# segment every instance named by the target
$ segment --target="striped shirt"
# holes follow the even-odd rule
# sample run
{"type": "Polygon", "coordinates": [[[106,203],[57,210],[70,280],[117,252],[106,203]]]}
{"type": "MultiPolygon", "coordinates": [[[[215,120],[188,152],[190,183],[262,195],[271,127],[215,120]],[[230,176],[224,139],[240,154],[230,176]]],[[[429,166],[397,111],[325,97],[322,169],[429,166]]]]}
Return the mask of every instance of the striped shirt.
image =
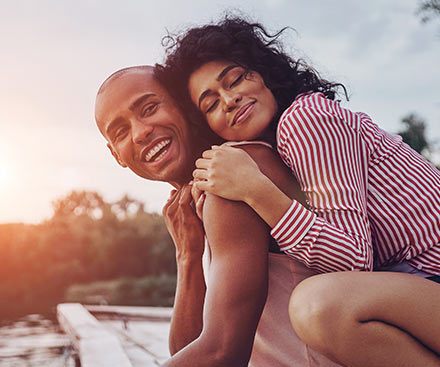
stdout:
{"type": "Polygon", "coordinates": [[[372,270],[373,266],[382,266],[407,261],[411,266],[431,274],[440,275],[440,171],[402,141],[400,136],[390,134],[382,130],[365,113],[355,113],[340,106],[338,102],[330,100],[320,93],[301,94],[282,115],[278,126],[277,143],[279,153],[285,164],[291,168],[307,198],[308,209],[295,201],[272,230],[272,235],[283,251],[310,267],[322,272],[353,270],[372,270]]]}

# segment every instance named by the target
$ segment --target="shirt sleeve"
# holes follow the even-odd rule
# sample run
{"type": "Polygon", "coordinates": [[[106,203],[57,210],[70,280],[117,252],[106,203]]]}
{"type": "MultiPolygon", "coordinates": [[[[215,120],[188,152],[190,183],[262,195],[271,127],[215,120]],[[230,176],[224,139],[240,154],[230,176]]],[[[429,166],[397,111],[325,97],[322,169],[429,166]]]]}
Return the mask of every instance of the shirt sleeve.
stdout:
{"type": "Polygon", "coordinates": [[[367,195],[368,149],[363,140],[355,121],[340,118],[346,115],[336,102],[314,96],[314,102],[287,111],[281,118],[278,130],[278,149],[281,157],[296,176],[307,199],[310,208],[306,208],[294,200],[291,206],[272,230],[271,234],[278,243],[281,250],[310,267],[322,272],[328,272],[350,270],[363,270],[371,271],[373,266],[373,253],[370,228],[367,212],[367,195]]]}

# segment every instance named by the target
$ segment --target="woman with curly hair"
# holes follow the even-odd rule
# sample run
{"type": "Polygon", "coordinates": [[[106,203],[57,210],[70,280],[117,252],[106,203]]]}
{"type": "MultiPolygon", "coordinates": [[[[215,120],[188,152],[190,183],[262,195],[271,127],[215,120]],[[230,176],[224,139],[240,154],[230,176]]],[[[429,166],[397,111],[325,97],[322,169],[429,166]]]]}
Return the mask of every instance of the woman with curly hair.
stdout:
{"type": "Polygon", "coordinates": [[[196,191],[201,190],[232,200],[240,200],[251,206],[272,229],[271,233],[283,252],[322,274],[306,279],[294,290],[288,309],[294,329],[305,342],[334,361],[349,366],[438,366],[440,362],[440,316],[435,310],[440,301],[439,275],[440,269],[440,172],[403,142],[401,138],[382,131],[365,113],[356,113],[342,107],[335,99],[340,88],[346,94],[344,85],[323,80],[318,73],[301,60],[294,60],[283,52],[278,38],[281,32],[271,36],[262,25],[239,18],[227,18],[218,23],[191,29],[172,41],[165,65],[157,68],[158,78],[172,90],[190,113],[200,113],[199,123],[207,123],[213,131],[227,141],[248,142],[257,139],[276,145],[280,156],[296,177],[307,200],[306,204],[293,200],[268,179],[246,153],[228,143],[205,152],[196,163],[194,191],[200,210],[204,198],[196,191]],[[374,268],[389,271],[370,273],[374,268]]]}

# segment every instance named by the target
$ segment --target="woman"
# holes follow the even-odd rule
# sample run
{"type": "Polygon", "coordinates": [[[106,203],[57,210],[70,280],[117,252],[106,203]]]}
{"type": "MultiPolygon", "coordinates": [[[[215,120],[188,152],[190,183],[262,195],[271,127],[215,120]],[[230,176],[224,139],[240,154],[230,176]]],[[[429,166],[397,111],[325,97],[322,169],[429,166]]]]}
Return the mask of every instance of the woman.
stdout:
{"type": "Polygon", "coordinates": [[[280,155],[298,179],[306,195],[309,208],[293,201],[265,177],[245,153],[237,149],[222,147],[204,153],[204,159],[197,161],[196,187],[229,199],[246,201],[273,228],[272,233],[282,250],[308,266],[322,272],[350,270],[373,270],[373,245],[377,265],[385,266],[399,264],[399,270],[423,276],[385,273],[339,273],[320,275],[306,280],[294,291],[289,309],[294,328],[307,343],[338,363],[351,366],[439,364],[440,343],[438,336],[440,317],[431,313],[440,300],[439,286],[422,278],[438,279],[440,260],[440,175],[430,164],[395,137],[380,130],[365,114],[355,113],[341,107],[334,99],[339,84],[322,80],[316,72],[301,62],[293,60],[283,53],[276,41],[278,34],[270,37],[261,25],[249,23],[241,19],[227,19],[220,23],[190,30],[178,39],[163,71],[164,80],[179,80],[180,100],[187,94],[215,132],[229,140],[250,140],[258,138],[273,142],[278,124],[277,144],[280,155]],[[306,304],[311,305],[312,313],[307,312],[306,304]]]}

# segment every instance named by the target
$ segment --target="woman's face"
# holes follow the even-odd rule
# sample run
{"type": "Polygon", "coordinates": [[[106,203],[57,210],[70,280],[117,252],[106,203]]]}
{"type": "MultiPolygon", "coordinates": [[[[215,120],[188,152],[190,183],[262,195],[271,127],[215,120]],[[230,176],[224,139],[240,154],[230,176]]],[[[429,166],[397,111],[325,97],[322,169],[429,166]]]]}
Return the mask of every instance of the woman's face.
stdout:
{"type": "Polygon", "coordinates": [[[259,137],[269,125],[277,110],[277,103],[272,93],[266,86],[260,74],[253,71],[248,71],[239,65],[226,61],[212,61],[201,66],[190,76],[188,88],[192,100],[203,114],[212,130],[226,140],[250,140],[259,137]]]}

